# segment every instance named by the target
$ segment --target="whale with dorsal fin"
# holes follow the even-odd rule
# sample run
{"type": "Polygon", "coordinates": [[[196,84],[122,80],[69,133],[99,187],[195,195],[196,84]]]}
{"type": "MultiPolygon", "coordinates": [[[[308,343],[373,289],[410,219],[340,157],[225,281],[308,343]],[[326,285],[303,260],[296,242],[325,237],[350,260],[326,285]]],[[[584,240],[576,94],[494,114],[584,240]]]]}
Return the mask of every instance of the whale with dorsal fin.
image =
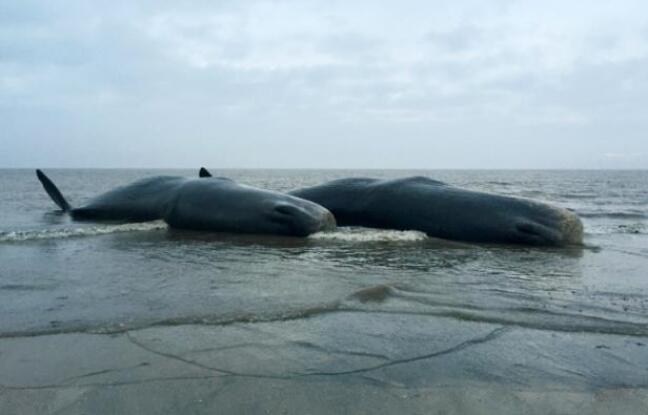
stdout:
{"type": "Polygon", "coordinates": [[[80,207],[72,207],[56,186],[41,170],[36,170],[37,176],[46,191],[57,205],[75,220],[96,221],[140,222],[162,219],[173,228],[218,232],[247,233],[304,236],[323,230],[334,228],[336,224],[331,213],[321,206],[294,196],[240,184],[226,178],[216,178],[209,180],[171,176],[159,176],[146,178],[101,194],[80,207]]]}
{"type": "MultiPolygon", "coordinates": [[[[415,176],[396,179],[384,180],[369,178],[343,178],[312,187],[295,190],[288,193],[314,202],[327,208],[334,214],[338,226],[359,226],[375,228],[403,230],[415,230],[425,232],[428,236],[457,241],[552,246],[582,245],[583,227],[581,220],[572,211],[537,201],[463,189],[424,176],[415,176]]],[[[199,177],[212,177],[207,168],[201,167],[199,177]]]]}

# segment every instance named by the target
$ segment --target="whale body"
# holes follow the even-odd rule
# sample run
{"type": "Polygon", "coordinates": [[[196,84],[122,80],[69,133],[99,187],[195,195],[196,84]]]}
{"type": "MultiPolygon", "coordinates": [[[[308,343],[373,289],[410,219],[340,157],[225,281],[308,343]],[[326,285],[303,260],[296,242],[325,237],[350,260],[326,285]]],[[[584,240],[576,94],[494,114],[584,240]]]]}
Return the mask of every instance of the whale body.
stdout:
{"type": "Polygon", "coordinates": [[[426,177],[418,176],[386,180],[368,178],[348,178],[336,180],[316,186],[293,190],[289,194],[323,205],[333,213],[339,226],[358,226],[402,230],[416,230],[424,232],[429,236],[459,241],[552,246],[581,245],[583,236],[583,225],[576,214],[569,210],[532,200],[458,188],[426,177]]]}
{"type": "Polygon", "coordinates": [[[293,196],[240,184],[226,178],[217,178],[210,180],[172,176],[159,176],[146,178],[101,194],[80,207],[72,207],[51,180],[42,171],[36,170],[37,177],[54,202],[75,220],[95,221],[142,222],[162,219],[172,228],[217,232],[250,233],[296,236],[305,236],[320,231],[335,228],[335,221],[331,212],[318,204],[293,196]]]}

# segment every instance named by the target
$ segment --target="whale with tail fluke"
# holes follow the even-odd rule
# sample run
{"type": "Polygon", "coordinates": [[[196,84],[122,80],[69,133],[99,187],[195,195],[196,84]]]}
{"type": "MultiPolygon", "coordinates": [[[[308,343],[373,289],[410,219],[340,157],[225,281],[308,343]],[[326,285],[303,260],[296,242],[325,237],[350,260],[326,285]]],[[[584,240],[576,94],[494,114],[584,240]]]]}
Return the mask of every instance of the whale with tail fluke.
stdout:
{"type": "Polygon", "coordinates": [[[210,180],[172,176],[158,176],[142,179],[99,195],[80,207],[74,208],[69,204],[55,184],[40,170],[36,170],[36,175],[47,193],[57,206],[76,220],[94,221],[143,222],[163,219],[172,228],[219,232],[269,234],[295,236],[305,236],[319,231],[335,228],[335,220],[328,210],[315,203],[290,195],[239,184],[227,178],[214,178],[210,180]]]}

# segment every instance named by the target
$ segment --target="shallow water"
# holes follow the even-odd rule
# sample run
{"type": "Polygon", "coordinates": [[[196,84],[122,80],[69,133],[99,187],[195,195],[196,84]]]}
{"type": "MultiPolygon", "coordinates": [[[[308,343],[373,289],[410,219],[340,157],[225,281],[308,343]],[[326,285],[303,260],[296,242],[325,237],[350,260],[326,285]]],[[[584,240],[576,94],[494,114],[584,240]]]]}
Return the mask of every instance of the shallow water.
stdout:
{"type": "MultiPolygon", "coordinates": [[[[428,238],[420,233],[348,228],[304,238],[214,234],[169,230],[163,222],[120,225],[77,223],[58,213],[31,170],[0,170],[0,338],[67,332],[112,332],[158,325],[175,325],[187,323],[225,325],[238,322],[276,322],[337,313],[353,315],[437,316],[456,321],[478,322],[564,333],[593,333],[648,337],[648,171],[418,171],[210,170],[214,173],[248,184],[283,191],[347,176],[393,177],[424,175],[462,187],[536,199],[575,210],[582,217],[586,233],[584,248],[553,249],[458,243],[428,238]]],[[[50,170],[46,171],[73,205],[116,186],[145,176],[161,174],[197,175],[197,170],[50,170]]]]}

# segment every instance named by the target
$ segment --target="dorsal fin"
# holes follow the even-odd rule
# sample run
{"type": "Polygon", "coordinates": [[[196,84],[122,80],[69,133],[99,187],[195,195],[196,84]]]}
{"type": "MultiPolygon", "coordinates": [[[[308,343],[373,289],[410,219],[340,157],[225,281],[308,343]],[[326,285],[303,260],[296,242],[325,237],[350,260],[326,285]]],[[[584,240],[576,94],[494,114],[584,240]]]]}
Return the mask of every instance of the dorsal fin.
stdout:
{"type": "Polygon", "coordinates": [[[202,178],[208,177],[212,177],[211,173],[205,168],[203,167],[201,167],[199,173],[199,177],[202,178]]]}
{"type": "Polygon", "coordinates": [[[70,206],[56,186],[41,170],[37,169],[36,173],[39,180],[48,194],[51,198],[63,211],[68,212],[71,210],[71,206],[70,206]]]}

